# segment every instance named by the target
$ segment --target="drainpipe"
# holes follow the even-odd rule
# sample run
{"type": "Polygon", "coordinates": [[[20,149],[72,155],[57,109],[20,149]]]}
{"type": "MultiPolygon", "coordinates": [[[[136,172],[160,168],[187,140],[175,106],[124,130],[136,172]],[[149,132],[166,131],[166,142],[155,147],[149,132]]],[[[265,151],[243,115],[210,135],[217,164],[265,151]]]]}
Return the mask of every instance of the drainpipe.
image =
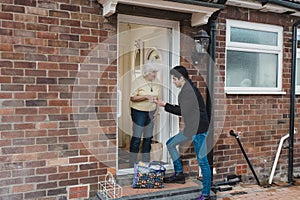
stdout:
{"type": "Polygon", "coordinates": [[[296,55],[298,41],[297,40],[297,29],[300,24],[300,20],[293,25],[293,33],[292,56],[292,61],[291,80],[290,99],[290,118],[289,137],[289,150],[288,169],[288,182],[290,185],[294,185],[293,165],[294,155],[294,128],[295,108],[295,89],[296,67],[296,63],[297,53],[296,55]]]}
{"type": "MultiPolygon", "coordinates": [[[[216,29],[217,21],[220,11],[220,10],[213,13],[213,14],[210,18],[210,38],[211,36],[210,49],[209,48],[211,60],[209,58],[208,71],[206,98],[206,107],[208,114],[209,119],[211,123],[208,132],[209,132],[207,140],[209,144],[208,145],[210,151],[208,154],[208,160],[210,165],[212,177],[211,175],[211,181],[213,181],[213,156],[214,132],[214,86],[215,70],[216,50],[216,29]]],[[[219,0],[218,3],[224,5],[224,7],[227,1],[227,0],[219,0]]]]}
{"type": "Polygon", "coordinates": [[[212,177],[211,175],[212,182],[213,180],[213,155],[214,149],[213,151],[214,137],[214,87],[214,83],[215,65],[214,65],[216,58],[216,27],[217,19],[219,14],[219,10],[211,16],[210,27],[210,40],[211,38],[210,47],[210,57],[208,67],[208,73],[206,93],[206,109],[207,111],[210,124],[208,132],[209,132],[207,139],[208,143],[208,146],[210,150],[208,153],[208,160],[210,165],[212,177]]]}

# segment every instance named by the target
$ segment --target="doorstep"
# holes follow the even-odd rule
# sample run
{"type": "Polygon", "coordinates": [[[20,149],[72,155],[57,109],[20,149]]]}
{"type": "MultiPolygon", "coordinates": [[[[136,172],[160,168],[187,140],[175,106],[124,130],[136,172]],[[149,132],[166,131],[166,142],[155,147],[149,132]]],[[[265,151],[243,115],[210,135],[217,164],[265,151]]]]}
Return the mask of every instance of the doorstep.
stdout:
{"type": "MultiPolygon", "coordinates": [[[[122,197],[118,198],[115,199],[118,200],[142,200],[151,199],[172,200],[190,200],[195,199],[199,196],[201,192],[202,184],[200,181],[196,180],[187,180],[185,184],[164,184],[165,188],[157,189],[133,189],[130,185],[126,185],[122,187],[123,189],[123,193],[122,197]]],[[[99,193],[98,192],[94,200],[102,200],[106,199],[104,196],[99,193]]],[[[212,199],[216,199],[216,195],[212,192],[211,193],[212,199]]]]}

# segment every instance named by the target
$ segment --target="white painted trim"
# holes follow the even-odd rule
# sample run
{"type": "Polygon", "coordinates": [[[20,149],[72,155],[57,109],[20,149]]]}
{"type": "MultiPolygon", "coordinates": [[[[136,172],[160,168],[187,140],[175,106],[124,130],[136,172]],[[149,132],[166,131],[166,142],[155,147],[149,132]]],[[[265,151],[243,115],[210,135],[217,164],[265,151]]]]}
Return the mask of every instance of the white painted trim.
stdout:
{"type": "Polygon", "coordinates": [[[267,90],[257,91],[253,91],[240,89],[237,91],[230,90],[226,91],[225,89],[225,93],[230,95],[235,94],[252,95],[286,95],[286,92],[282,91],[277,91],[267,90]]]}
{"type": "MultiPolygon", "coordinates": [[[[295,91],[296,95],[300,95],[300,85],[297,85],[297,70],[300,70],[300,69],[297,69],[297,59],[300,58],[300,49],[299,48],[295,51],[297,51],[296,54],[296,77],[295,75],[296,86],[295,91]]],[[[300,33],[299,31],[300,31],[298,28],[297,32],[300,33]]]]}
{"type": "MultiPolygon", "coordinates": [[[[283,27],[273,25],[256,23],[227,19],[226,22],[226,50],[225,55],[228,50],[232,50],[246,52],[255,52],[264,53],[277,54],[278,58],[277,87],[267,88],[269,87],[227,87],[225,78],[225,92],[227,94],[286,94],[282,90],[282,82],[283,60],[283,27]],[[234,42],[230,42],[230,28],[232,27],[243,28],[248,29],[262,31],[274,32],[278,34],[277,42],[277,46],[253,44],[234,42]]],[[[227,63],[227,54],[225,57],[225,67],[227,63]]],[[[227,70],[225,70],[225,77],[226,77],[227,70]]]]}
{"type": "Polygon", "coordinates": [[[209,17],[215,12],[219,10],[219,8],[200,6],[201,5],[186,4],[178,2],[167,1],[161,0],[98,0],[98,1],[103,7],[103,16],[107,17],[115,13],[116,11],[116,7],[118,3],[121,3],[129,5],[134,5],[138,6],[158,9],[167,10],[178,12],[189,13],[193,14],[192,19],[192,26],[198,26],[202,25],[207,24],[209,17]]]}

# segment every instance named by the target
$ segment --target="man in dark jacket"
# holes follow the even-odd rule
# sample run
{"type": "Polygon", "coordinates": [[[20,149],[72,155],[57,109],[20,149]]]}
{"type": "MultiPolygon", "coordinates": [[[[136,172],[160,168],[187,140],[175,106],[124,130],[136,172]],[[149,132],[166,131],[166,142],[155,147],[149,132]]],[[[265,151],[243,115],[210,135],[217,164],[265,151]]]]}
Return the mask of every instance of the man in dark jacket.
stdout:
{"type": "Polygon", "coordinates": [[[178,105],[173,105],[160,100],[156,101],[157,105],[164,107],[165,111],[183,117],[184,125],[185,125],[184,129],[174,136],[169,139],[166,144],[169,152],[173,161],[174,169],[175,172],[173,176],[165,178],[164,183],[185,183],[185,178],[183,172],[183,168],[179,153],[176,147],[178,145],[189,140],[193,141],[195,151],[199,165],[201,169],[203,179],[203,184],[202,195],[197,199],[201,200],[210,199],[211,177],[211,173],[209,164],[207,158],[206,140],[209,123],[208,117],[203,99],[201,93],[194,85],[190,79],[186,68],[182,66],[175,66],[170,72],[173,82],[177,88],[182,88],[178,96],[178,105]]]}

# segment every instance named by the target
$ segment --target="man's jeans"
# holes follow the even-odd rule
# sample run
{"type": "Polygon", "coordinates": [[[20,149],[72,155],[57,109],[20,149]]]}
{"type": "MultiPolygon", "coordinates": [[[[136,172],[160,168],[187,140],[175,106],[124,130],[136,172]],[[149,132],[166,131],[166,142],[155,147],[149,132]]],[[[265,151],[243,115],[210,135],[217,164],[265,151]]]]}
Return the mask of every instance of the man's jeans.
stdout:
{"type": "MultiPolygon", "coordinates": [[[[202,193],[205,197],[210,195],[211,183],[211,172],[207,157],[207,153],[206,138],[208,133],[206,131],[205,133],[197,134],[192,137],[192,139],[199,166],[200,166],[202,174],[202,180],[203,186],[202,193]]],[[[180,155],[176,148],[176,146],[189,140],[190,139],[185,136],[184,135],[182,131],[176,135],[169,139],[166,144],[170,155],[173,161],[174,169],[175,172],[183,172],[183,167],[180,159],[180,155]]]]}
{"type": "Polygon", "coordinates": [[[141,139],[143,136],[142,153],[142,161],[147,162],[151,161],[150,160],[150,155],[151,145],[153,133],[154,124],[153,121],[154,111],[149,112],[141,111],[131,108],[131,115],[133,123],[132,129],[133,133],[130,144],[130,164],[132,168],[134,166],[133,165],[136,161],[139,150],[141,139]]]}

